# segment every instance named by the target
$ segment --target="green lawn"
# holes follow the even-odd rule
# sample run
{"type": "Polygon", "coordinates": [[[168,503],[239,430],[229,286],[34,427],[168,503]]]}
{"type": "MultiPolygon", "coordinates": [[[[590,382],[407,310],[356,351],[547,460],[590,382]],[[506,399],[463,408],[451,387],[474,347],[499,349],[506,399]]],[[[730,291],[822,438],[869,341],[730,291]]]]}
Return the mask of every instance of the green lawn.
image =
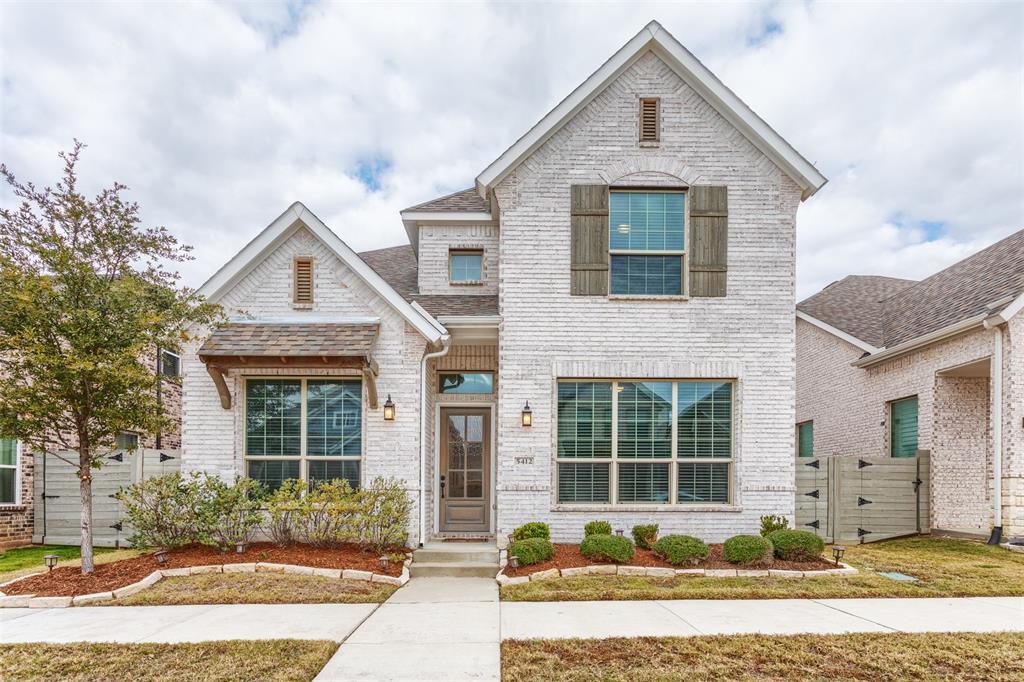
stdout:
{"type": "MultiPolygon", "coordinates": [[[[43,557],[48,554],[57,554],[61,560],[71,560],[80,558],[80,548],[76,546],[52,545],[34,545],[32,546],[8,550],[0,555],[0,574],[18,571],[28,568],[41,569],[45,568],[43,561],[43,557]]],[[[109,548],[102,548],[96,547],[93,553],[97,555],[114,551],[109,548]]]]}
{"type": "Polygon", "coordinates": [[[317,603],[382,603],[396,590],[394,586],[363,581],[345,580],[316,576],[266,573],[225,573],[163,579],[155,585],[129,597],[98,604],[111,606],[154,605],[317,603]]]}
{"type": "Polygon", "coordinates": [[[308,682],[314,678],[338,648],[337,641],[270,640],[266,641],[229,641],[188,644],[21,644],[0,646],[0,680],[53,680],[91,682],[98,680],[177,682],[249,681],[256,680],[308,682]]]}
{"type": "Polygon", "coordinates": [[[595,680],[610,682],[644,682],[741,680],[748,681],[847,680],[891,682],[910,680],[1007,681],[1024,679],[1024,633],[882,633],[874,634],[777,636],[751,635],[671,638],[619,638],[600,640],[547,640],[507,641],[502,644],[502,682],[589,682],[595,680]]]}
{"type": "Polygon", "coordinates": [[[916,537],[848,547],[844,560],[862,570],[859,575],[812,578],[714,578],[692,577],[665,578],[594,576],[552,579],[502,587],[501,598],[510,601],[688,599],[829,598],[872,597],[1007,596],[1024,595],[1024,555],[974,541],[924,537],[916,537]],[[883,571],[904,573],[919,578],[917,583],[898,582],[876,574],[883,571]]]}

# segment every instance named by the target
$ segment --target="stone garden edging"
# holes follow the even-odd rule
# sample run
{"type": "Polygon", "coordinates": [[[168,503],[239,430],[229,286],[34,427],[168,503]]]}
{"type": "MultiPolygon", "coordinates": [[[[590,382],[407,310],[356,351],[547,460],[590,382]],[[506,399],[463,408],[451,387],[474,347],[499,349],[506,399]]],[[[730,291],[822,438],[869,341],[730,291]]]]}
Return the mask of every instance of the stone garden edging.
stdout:
{"type": "Polygon", "coordinates": [[[409,565],[412,559],[405,559],[400,577],[395,577],[360,570],[348,569],[319,568],[296,565],[263,562],[202,565],[198,566],[157,570],[140,581],[111,591],[75,596],[37,597],[33,595],[4,595],[2,588],[24,579],[44,574],[43,572],[23,576],[0,585],[0,608],[60,608],[85,605],[117,599],[135,594],[155,584],[165,577],[182,577],[194,575],[221,573],[251,573],[262,572],[307,575],[388,584],[401,587],[409,581],[409,565]]]}
{"type": "Polygon", "coordinates": [[[586,575],[609,575],[663,577],[688,576],[697,577],[766,577],[797,578],[846,575],[854,575],[859,573],[858,569],[840,561],[841,568],[805,571],[774,569],[721,569],[650,567],[608,564],[594,565],[561,569],[553,568],[540,571],[524,576],[510,577],[504,574],[504,570],[495,578],[500,585],[522,584],[531,581],[586,575]]]}

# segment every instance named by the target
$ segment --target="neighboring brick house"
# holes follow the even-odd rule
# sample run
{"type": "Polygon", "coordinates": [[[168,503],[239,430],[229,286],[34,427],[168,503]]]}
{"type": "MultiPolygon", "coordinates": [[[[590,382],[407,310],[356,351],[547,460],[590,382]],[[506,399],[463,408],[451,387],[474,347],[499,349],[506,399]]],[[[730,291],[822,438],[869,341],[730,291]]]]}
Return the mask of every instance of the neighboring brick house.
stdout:
{"type": "Polygon", "coordinates": [[[848,276],[797,305],[797,448],[801,455],[913,456],[918,448],[931,452],[931,528],[988,535],[994,526],[1001,526],[1004,536],[1024,536],[1024,315],[1018,314],[1024,304],[1024,231],[1019,232],[919,282],[874,276],[848,276]],[[995,476],[999,476],[1001,519],[995,519],[995,476]],[[996,453],[1001,453],[1001,465],[996,472],[996,453]]]}
{"type": "MultiPolygon", "coordinates": [[[[0,437],[0,549],[27,544],[32,541],[36,509],[35,465],[32,451],[14,439],[0,437]]],[[[126,447],[136,445],[142,448],[158,448],[177,449],[181,446],[180,423],[181,406],[180,359],[178,355],[164,350],[159,361],[154,353],[147,361],[148,366],[155,367],[159,364],[158,391],[165,410],[173,425],[169,431],[159,434],[143,434],[125,433],[118,441],[126,447]]],[[[66,463],[53,457],[53,466],[68,467],[66,463]]]]}
{"type": "Polygon", "coordinates": [[[654,21],[479,175],[474,187],[401,211],[411,244],[356,254],[306,207],[296,202],[216,273],[199,291],[225,308],[231,322],[184,353],[183,467],[232,477],[245,473],[272,486],[289,477],[313,482],[341,477],[363,486],[378,475],[402,478],[415,504],[410,543],[446,535],[493,537],[531,520],[550,523],[555,540],[578,539],[585,523],[600,517],[623,529],[645,521],[716,542],[739,532],[757,532],[762,514],[793,515],[794,501],[795,336],[792,318],[795,283],[795,224],[798,205],[825,184],[824,177],[654,21]]]}

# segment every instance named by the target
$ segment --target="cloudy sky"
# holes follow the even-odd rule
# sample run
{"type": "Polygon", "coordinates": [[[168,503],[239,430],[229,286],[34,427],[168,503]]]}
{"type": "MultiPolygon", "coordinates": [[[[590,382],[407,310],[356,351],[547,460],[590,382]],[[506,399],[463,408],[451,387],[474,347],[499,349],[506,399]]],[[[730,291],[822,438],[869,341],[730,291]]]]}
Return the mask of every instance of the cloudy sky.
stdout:
{"type": "Polygon", "coordinates": [[[81,164],[82,186],[93,191],[115,179],[128,184],[148,223],[165,225],[195,249],[196,260],[181,268],[185,282],[195,287],[294,200],[302,200],[358,251],[406,242],[399,209],[471,185],[476,175],[653,17],[658,20],[831,180],[825,188],[802,206],[798,218],[798,296],[803,297],[850,272],[921,278],[1024,226],[1024,3],[825,4],[816,2],[684,4],[346,4],[296,1],[251,3],[3,3],[0,7],[0,157],[23,179],[52,183],[61,168],[55,155],[76,137],[90,144],[81,164]]]}

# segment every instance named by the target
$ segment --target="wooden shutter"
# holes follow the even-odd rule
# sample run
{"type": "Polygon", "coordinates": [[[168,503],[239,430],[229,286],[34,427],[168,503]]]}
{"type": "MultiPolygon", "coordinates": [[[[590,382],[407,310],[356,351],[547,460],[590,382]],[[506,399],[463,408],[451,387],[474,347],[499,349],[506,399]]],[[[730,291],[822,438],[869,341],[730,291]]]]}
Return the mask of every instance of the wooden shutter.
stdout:
{"type": "Polygon", "coordinates": [[[607,295],[609,278],[608,245],[608,187],[604,185],[571,185],[571,266],[570,295],[607,295]]]}
{"type": "Polygon", "coordinates": [[[689,189],[691,242],[689,246],[690,297],[721,297],[726,295],[728,226],[727,186],[694,186],[689,189]]]}
{"type": "Polygon", "coordinates": [[[294,274],[294,303],[299,304],[311,304],[313,301],[313,257],[295,257],[293,266],[294,274]]]}
{"type": "Polygon", "coordinates": [[[659,99],[655,98],[641,98],[640,103],[640,141],[651,141],[655,142],[659,140],[659,99]]]}

